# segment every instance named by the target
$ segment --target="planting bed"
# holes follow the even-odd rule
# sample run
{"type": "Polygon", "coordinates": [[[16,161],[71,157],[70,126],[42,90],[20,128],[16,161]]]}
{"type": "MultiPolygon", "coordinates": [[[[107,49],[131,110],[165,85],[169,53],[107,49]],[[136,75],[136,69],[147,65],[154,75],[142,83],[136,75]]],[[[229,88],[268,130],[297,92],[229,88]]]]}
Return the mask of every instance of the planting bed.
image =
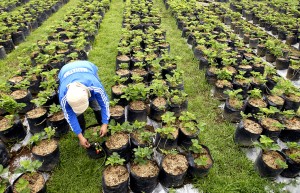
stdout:
{"type": "MultiPolygon", "coordinates": [[[[83,0],[59,1],[65,4],[36,30],[29,34],[26,41],[18,47],[19,54],[13,52],[0,62],[2,68],[0,100],[0,147],[3,156],[1,162],[9,171],[2,171],[1,179],[4,189],[13,189],[18,192],[31,190],[54,192],[206,192],[280,192],[286,190],[296,193],[299,188],[299,103],[299,44],[297,24],[298,4],[294,2],[270,1],[223,1],[219,3],[210,1],[160,0],[83,0]],[[79,146],[77,137],[71,132],[58,105],[57,92],[57,74],[62,65],[75,60],[89,60],[98,66],[100,78],[110,96],[110,110],[111,116],[108,136],[100,138],[92,111],[88,109],[84,114],[88,128],[84,136],[93,144],[87,151],[79,146]],[[284,24],[287,41],[268,27],[268,22],[278,29],[284,24]],[[29,171],[33,172],[33,179],[28,179],[29,171]],[[270,14],[265,18],[260,13],[270,14]]],[[[8,15],[36,1],[21,1],[27,4],[4,5],[8,15]]],[[[57,3],[58,1],[50,1],[46,3],[57,3]]],[[[44,1],[39,1],[42,5],[46,5],[44,1]]]]}

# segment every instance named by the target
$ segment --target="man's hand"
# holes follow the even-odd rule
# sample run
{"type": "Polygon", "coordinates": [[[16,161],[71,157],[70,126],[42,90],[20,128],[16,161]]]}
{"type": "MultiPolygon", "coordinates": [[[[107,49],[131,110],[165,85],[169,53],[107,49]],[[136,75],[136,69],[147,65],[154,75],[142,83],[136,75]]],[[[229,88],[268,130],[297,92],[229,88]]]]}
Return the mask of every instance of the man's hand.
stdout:
{"type": "Polygon", "coordinates": [[[82,134],[81,132],[78,136],[81,146],[83,146],[85,149],[90,147],[90,145],[86,138],[82,135],[82,134]]]}
{"type": "Polygon", "coordinates": [[[100,129],[100,137],[104,137],[102,136],[106,135],[107,131],[107,126],[109,125],[105,124],[102,124],[101,128],[100,129]]]}

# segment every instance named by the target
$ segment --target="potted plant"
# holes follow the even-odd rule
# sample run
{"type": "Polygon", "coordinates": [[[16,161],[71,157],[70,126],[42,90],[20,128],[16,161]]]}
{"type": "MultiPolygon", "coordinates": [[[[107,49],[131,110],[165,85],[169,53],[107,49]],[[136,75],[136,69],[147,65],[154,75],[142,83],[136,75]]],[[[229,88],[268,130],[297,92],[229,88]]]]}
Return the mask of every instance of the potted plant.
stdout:
{"type": "Polygon", "coordinates": [[[111,155],[115,152],[116,152],[122,157],[120,158],[124,158],[126,162],[124,163],[128,163],[131,157],[130,144],[129,134],[127,134],[132,132],[132,126],[127,121],[122,124],[122,125],[118,123],[114,125],[113,123],[109,123],[109,130],[111,135],[109,136],[108,137],[104,144],[105,149],[107,154],[111,155]]]}
{"type": "Polygon", "coordinates": [[[158,184],[159,168],[155,161],[152,160],[153,149],[150,147],[145,147],[143,148],[139,147],[134,149],[134,159],[130,166],[130,187],[133,192],[144,192],[149,193],[153,191],[157,185],[158,184]]]}
{"type": "Polygon", "coordinates": [[[262,134],[270,138],[275,141],[277,140],[280,133],[283,128],[284,130],[284,125],[279,122],[279,121],[275,119],[277,114],[281,111],[276,108],[276,107],[271,106],[268,108],[260,108],[260,112],[257,115],[259,119],[259,122],[263,129],[263,130],[262,134]]]}
{"type": "Polygon", "coordinates": [[[282,141],[286,142],[288,141],[292,142],[296,142],[299,141],[300,137],[299,132],[300,134],[300,121],[299,116],[296,116],[295,112],[292,110],[286,110],[279,113],[283,115],[282,119],[281,117],[281,121],[285,126],[285,127],[281,132],[279,137],[282,141]]]}
{"type": "Polygon", "coordinates": [[[174,187],[178,187],[182,185],[183,185],[184,180],[188,170],[188,162],[185,156],[181,154],[179,154],[176,150],[172,149],[174,150],[164,151],[164,155],[161,162],[160,169],[159,178],[159,182],[165,187],[169,188],[174,187]]]}
{"type": "Polygon", "coordinates": [[[289,168],[285,168],[280,174],[281,176],[289,178],[294,178],[299,174],[300,168],[300,145],[296,142],[286,142],[287,148],[282,149],[282,152],[286,155],[286,159],[288,167],[289,168]]]}
{"type": "Polygon", "coordinates": [[[170,94],[170,96],[168,96],[168,101],[169,111],[174,112],[174,114],[177,118],[178,117],[181,115],[181,112],[187,110],[188,103],[187,99],[187,95],[184,91],[178,90],[172,90],[170,94]]]}
{"type": "Polygon", "coordinates": [[[179,133],[178,129],[175,124],[176,117],[175,117],[173,112],[171,112],[167,111],[162,117],[163,124],[161,128],[157,128],[156,131],[155,145],[161,149],[165,149],[170,150],[168,149],[176,148],[177,146],[178,139],[179,133]]]}
{"type": "Polygon", "coordinates": [[[213,165],[213,160],[209,150],[208,147],[204,146],[205,145],[200,145],[198,140],[196,139],[192,139],[192,144],[189,148],[189,152],[187,156],[188,164],[189,162],[188,175],[189,175],[193,177],[201,177],[206,176],[213,165]]]}
{"type": "Polygon", "coordinates": [[[37,107],[31,110],[26,113],[26,117],[28,122],[29,128],[31,133],[33,134],[37,133],[42,132],[47,125],[47,118],[48,114],[47,109],[43,107],[47,100],[46,98],[40,96],[40,97],[33,99],[32,101],[35,105],[37,107]]]}
{"type": "Polygon", "coordinates": [[[162,120],[161,117],[166,111],[168,106],[167,105],[167,100],[166,96],[168,92],[169,89],[165,82],[166,81],[164,81],[160,79],[153,79],[149,87],[150,91],[150,96],[152,99],[150,103],[150,108],[149,117],[154,120],[159,122],[162,120]]]}
{"type": "Polygon", "coordinates": [[[242,89],[243,92],[240,94],[244,97],[242,98],[247,98],[248,94],[247,93],[250,88],[250,79],[245,77],[244,74],[247,72],[243,71],[238,71],[238,74],[234,76],[233,83],[232,81],[233,87],[233,89],[238,90],[238,89],[242,89]]]}
{"type": "Polygon", "coordinates": [[[258,89],[254,88],[254,89],[247,92],[250,94],[245,105],[245,113],[257,114],[259,112],[259,108],[262,108],[267,107],[267,103],[263,100],[261,93],[262,91],[258,89]]]}
{"type": "Polygon", "coordinates": [[[199,136],[200,130],[202,131],[204,127],[207,124],[203,123],[198,123],[198,122],[195,115],[194,114],[184,110],[178,119],[180,121],[179,124],[179,132],[178,145],[180,145],[186,148],[187,149],[192,145],[192,141],[193,139],[197,139],[199,136]]]}
{"type": "Polygon", "coordinates": [[[247,115],[242,112],[241,113],[242,119],[237,126],[234,136],[234,141],[237,145],[244,146],[249,146],[253,145],[253,141],[254,143],[260,136],[263,130],[261,126],[259,124],[250,114],[247,115]]]}
{"type": "Polygon", "coordinates": [[[123,98],[120,96],[124,95],[124,91],[127,87],[124,83],[127,79],[128,78],[123,78],[120,76],[114,76],[115,86],[114,84],[111,88],[111,91],[112,99],[119,99],[118,104],[119,105],[123,106],[124,107],[128,104],[128,100],[127,102],[126,98],[123,98]]]}
{"type": "Polygon", "coordinates": [[[260,154],[258,156],[255,161],[255,167],[258,171],[260,175],[260,176],[270,178],[272,179],[279,175],[284,169],[288,167],[286,163],[285,157],[282,153],[278,151],[280,148],[278,144],[274,143],[274,141],[264,135],[261,135],[259,141],[254,144],[260,148],[261,148],[260,154]]]}
{"type": "Polygon", "coordinates": [[[47,171],[52,171],[57,164],[58,164],[60,155],[58,142],[55,139],[51,138],[55,135],[55,131],[54,129],[50,127],[46,127],[44,132],[36,133],[30,138],[30,143],[32,146],[32,154],[34,158],[35,159],[41,161],[42,165],[38,168],[37,169],[44,172],[47,171]],[[46,139],[44,138],[47,137],[46,139]]]}
{"type": "Polygon", "coordinates": [[[101,158],[105,156],[105,153],[103,148],[103,144],[106,139],[106,137],[100,137],[100,134],[99,125],[90,125],[85,131],[84,135],[89,142],[90,143],[90,147],[86,149],[88,156],[93,159],[97,159],[101,158]]]}
{"type": "Polygon", "coordinates": [[[242,92],[242,89],[238,89],[236,90],[226,90],[225,93],[228,97],[225,102],[224,110],[223,115],[225,119],[230,121],[233,122],[239,122],[241,118],[240,112],[243,110],[244,104],[243,98],[241,94],[238,94],[242,92]]]}
{"type": "Polygon", "coordinates": [[[119,192],[128,192],[128,188],[129,174],[127,169],[124,165],[125,159],[120,158],[120,157],[115,151],[107,160],[105,164],[107,166],[106,167],[103,172],[102,179],[102,189],[104,193],[119,192]]]}
{"type": "Polygon", "coordinates": [[[125,108],[123,106],[119,105],[118,106],[119,99],[114,99],[109,102],[110,104],[110,120],[114,120],[116,122],[121,124],[125,122],[125,108]]]}
{"type": "Polygon", "coordinates": [[[291,59],[290,64],[288,68],[288,71],[286,77],[291,80],[299,80],[300,75],[299,71],[300,67],[300,61],[292,60],[291,59]]]}
{"type": "Polygon", "coordinates": [[[21,103],[17,103],[10,95],[2,95],[1,97],[0,104],[0,108],[9,113],[0,119],[1,126],[0,129],[0,137],[3,142],[7,143],[12,142],[16,142],[22,140],[23,140],[26,135],[26,131],[20,119],[17,115],[17,113],[20,109],[24,108],[25,104],[21,103]]]}
{"type": "Polygon", "coordinates": [[[26,192],[30,192],[45,193],[46,191],[46,185],[45,180],[42,174],[36,171],[42,164],[41,162],[37,160],[33,161],[29,160],[23,160],[21,161],[20,162],[20,167],[15,170],[15,173],[22,173],[14,182],[12,186],[13,190],[19,193],[26,192]]]}
{"type": "Polygon", "coordinates": [[[53,105],[50,105],[48,118],[47,119],[47,125],[55,129],[55,137],[59,137],[58,138],[65,134],[69,132],[69,125],[66,120],[64,116],[64,114],[62,110],[60,105],[55,104],[51,104],[53,105]]]}
{"type": "Polygon", "coordinates": [[[147,147],[152,146],[153,142],[154,134],[155,133],[148,128],[147,127],[146,122],[140,122],[136,120],[132,125],[133,129],[133,130],[130,134],[130,140],[132,149],[139,147],[147,147]]]}
{"type": "Polygon", "coordinates": [[[145,84],[141,83],[136,83],[138,84],[129,84],[128,87],[125,88],[124,95],[121,96],[121,98],[126,98],[127,101],[130,101],[129,104],[127,111],[127,115],[128,115],[127,119],[129,122],[133,122],[136,120],[142,121],[146,121],[147,117],[147,107],[145,102],[148,97],[149,89],[145,84]]]}
{"type": "Polygon", "coordinates": [[[225,69],[219,70],[219,68],[216,72],[217,76],[217,80],[215,84],[214,93],[214,97],[215,97],[219,100],[225,100],[227,97],[225,91],[230,90],[234,87],[233,86],[231,82],[232,78],[232,73],[229,71],[225,69]]]}

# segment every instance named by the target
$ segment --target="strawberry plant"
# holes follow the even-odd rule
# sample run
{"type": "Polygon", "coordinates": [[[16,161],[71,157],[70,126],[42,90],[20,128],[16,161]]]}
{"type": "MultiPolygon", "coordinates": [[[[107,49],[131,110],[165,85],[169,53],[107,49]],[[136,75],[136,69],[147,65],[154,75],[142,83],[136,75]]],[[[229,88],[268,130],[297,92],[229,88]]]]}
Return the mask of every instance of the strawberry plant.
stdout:
{"type": "Polygon", "coordinates": [[[3,94],[1,97],[0,102],[0,109],[2,109],[9,113],[9,114],[14,115],[20,110],[26,106],[26,104],[24,103],[19,103],[14,100],[11,96],[3,94]]]}
{"type": "Polygon", "coordinates": [[[115,152],[113,152],[113,154],[107,158],[107,161],[105,163],[106,166],[110,165],[111,166],[123,165],[125,161],[125,159],[119,157],[121,156],[117,153],[115,152]]]}
{"type": "Polygon", "coordinates": [[[52,114],[54,114],[62,111],[62,109],[60,105],[55,104],[51,104],[49,109],[49,113],[52,114]]]}
{"type": "Polygon", "coordinates": [[[173,112],[168,111],[162,115],[162,119],[163,123],[164,123],[169,126],[174,124],[176,120],[176,117],[174,116],[174,112],[173,112]]]}
{"type": "Polygon", "coordinates": [[[17,182],[15,186],[17,192],[20,193],[30,193],[31,191],[29,187],[29,182],[26,180],[22,178],[20,178],[17,182]]]}
{"type": "Polygon", "coordinates": [[[37,169],[42,166],[42,162],[41,162],[37,160],[33,161],[29,160],[23,160],[21,161],[20,162],[20,167],[15,170],[16,173],[21,173],[30,172],[31,174],[35,172],[36,172],[37,169]]]}
{"type": "Polygon", "coordinates": [[[158,128],[156,130],[157,134],[158,133],[163,137],[169,139],[173,139],[175,138],[173,134],[176,130],[176,128],[171,126],[164,126],[166,127],[158,128]]]}
{"type": "Polygon", "coordinates": [[[276,143],[273,142],[275,141],[270,138],[264,135],[261,135],[260,140],[259,138],[259,142],[254,142],[254,145],[257,147],[261,148],[261,149],[266,151],[273,150],[280,150],[280,146],[276,143]]]}
{"type": "Polygon", "coordinates": [[[134,154],[135,158],[134,159],[134,163],[138,164],[142,164],[142,165],[146,164],[150,159],[151,161],[152,156],[151,156],[153,153],[153,149],[148,147],[144,147],[144,148],[139,147],[137,148],[132,149],[134,150],[134,154]]]}

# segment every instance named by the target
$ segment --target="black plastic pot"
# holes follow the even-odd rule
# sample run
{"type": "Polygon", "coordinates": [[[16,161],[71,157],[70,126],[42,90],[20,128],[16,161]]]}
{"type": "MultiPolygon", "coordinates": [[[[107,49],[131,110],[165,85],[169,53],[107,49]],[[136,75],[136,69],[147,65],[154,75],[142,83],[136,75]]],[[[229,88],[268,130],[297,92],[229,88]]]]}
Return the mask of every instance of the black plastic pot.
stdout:
{"type": "Polygon", "coordinates": [[[164,107],[166,108],[160,109],[153,104],[153,102],[150,103],[150,108],[149,117],[153,120],[160,122],[161,122],[162,118],[161,117],[166,111],[167,110],[167,106],[164,107]]]}
{"type": "MultiPolygon", "coordinates": [[[[47,192],[46,189],[46,184],[44,179],[44,183],[42,188],[38,191],[35,192],[37,193],[46,193],[47,192]]],[[[17,182],[23,175],[27,174],[28,173],[24,173],[16,179],[13,184],[12,187],[13,190],[16,188],[14,187],[17,182]]],[[[29,173],[28,175],[33,175],[33,173],[29,173]]],[[[42,174],[38,172],[41,176],[42,174]]]]}
{"type": "Polygon", "coordinates": [[[18,45],[24,41],[25,41],[25,36],[23,32],[22,31],[19,31],[12,33],[12,38],[14,45],[18,45]]]}
{"type": "Polygon", "coordinates": [[[265,98],[269,108],[271,106],[278,108],[277,109],[281,110],[283,106],[283,103],[282,105],[278,104],[275,103],[268,98],[268,96],[265,97],[267,98],[265,98]]]}
{"type": "MultiPolygon", "coordinates": [[[[255,161],[255,167],[258,171],[261,177],[264,177],[273,179],[279,175],[283,170],[283,168],[277,169],[272,168],[267,165],[264,161],[262,157],[263,155],[263,151],[260,151],[259,155],[258,156],[255,161]]],[[[275,152],[279,153],[285,160],[285,157],[281,152],[277,151],[275,152]]]]}
{"type": "Polygon", "coordinates": [[[159,181],[163,186],[168,188],[173,187],[179,187],[183,185],[185,178],[185,177],[187,174],[187,170],[182,173],[178,175],[173,175],[166,172],[162,166],[162,163],[165,158],[165,156],[162,160],[161,165],[161,167],[159,175],[159,181]]]}
{"type": "MultiPolygon", "coordinates": [[[[263,125],[260,119],[260,125],[262,126],[263,130],[262,135],[265,135],[270,138],[274,141],[278,141],[277,140],[281,132],[281,130],[271,131],[268,127],[268,126],[263,125]]],[[[270,124],[269,126],[271,126],[270,124]]]]}
{"type": "Polygon", "coordinates": [[[181,114],[181,112],[187,110],[188,106],[188,102],[187,100],[185,101],[180,105],[176,104],[169,104],[169,111],[174,112],[174,116],[177,117],[179,117],[181,114]]]}
{"type": "Polygon", "coordinates": [[[68,128],[70,128],[68,123],[65,118],[64,118],[60,120],[51,120],[51,118],[50,116],[47,120],[47,125],[53,127],[51,128],[55,128],[55,137],[59,138],[64,135],[68,133],[70,129],[68,128]]]}
{"type": "Polygon", "coordinates": [[[299,176],[300,172],[300,163],[295,162],[295,161],[288,157],[288,155],[286,153],[288,149],[284,149],[281,151],[285,154],[286,160],[286,162],[288,166],[289,167],[285,169],[279,174],[282,176],[288,178],[294,178],[298,176],[299,176]]]}
{"type": "Polygon", "coordinates": [[[204,145],[200,145],[208,152],[208,154],[212,162],[207,168],[201,168],[196,166],[194,160],[193,156],[192,155],[190,151],[187,155],[187,159],[189,164],[188,172],[188,176],[199,178],[206,176],[211,168],[212,168],[214,161],[211,155],[210,151],[208,147],[204,145]]]}
{"type": "Polygon", "coordinates": [[[7,167],[9,165],[10,157],[10,156],[6,147],[4,143],[0,140],[0,163],[3,167],[7,167]]]}
{"type": "Polygon", "coordinates": [[[257,47],[259,43],[259,39],[257,38],[249,38],[249,47],[253,49],[256,48],[257,48],[257,47]]]}
{"type": "Polygon", "coordinates": [[[266,47],[263,45],[259,45],[261,44],[257,45],[257,55],[261,57],[264,57],[266,54],[266,47]]]}
{"type": "Polygon", "coordinates": [[[169,150],[177,147],[178,140],[179,134],[178,135],[175,139],[162,138],[160,134],[158,133],[157,132],[155,139],[155,143],[154,141],[155,146],[159,147],[160,149],[164,149],[169,150]]]}
{"type": "Polygon", "coordinates": [[[125,181],[115,186],[110,186],[106,185],[104,178],[104,174],[105,175],[103,172],[102,179],[102,187],[103,193],[127,193],[129,190],[128,186],[129,178],[125,181]]]}
{"type": "Polygon", "coordinates": [[[32,152],[33,158],[42,162],[42,166],[38,168],[39,171],[44,172],[49,172],[53,170],[55,166],[59,163],[60,159],[59,160],[60,156],[59,147],[57,143],[57,148],[52,152],[48,154],[44,155],[39,155],[32,152]]]}
{"type": "Polygon", "coordinates": [[[266,52],[266,56],[265,54],[266,58],[266,61],[272,63],[276,61],[276,56],[269,52],[266,52]]]}
{"type": "Polygon", "coordinates": [[[294,81],[295,80],[299,80],[300,75],[300,71],[299,69],[295,69],[290,66],[289,67],[286,75],[286,79],[287,78],[294,81]]]}
{"type": "Polygon", "coordinates": [[[1,131],[0,132],[0,136],[1,140],[5,143],[14,143],[20,141],[24,139],[26,135],[26,131],[23,125],[19,119],[18,119],[16,120],[15,120],[13,125],[9,128],[5,130],[1,131]]]}
{"type": "Polygon", "coordinates": [[[121,147],[117,149],[109,149],[105,144],[107,143],[104,143],[104,148],[106,152],[107,156],[109,156],[113,154],[113,152],[117,152],[120,156],[120,157],[125,159],[125,163],[128,163],[130,161],[131,157],[130,138],[129,140],[128,138],[128,142],[124,145],[121,147]]]}
{"type": "Polygon", "coordinates": [[[284,101],[283,109],[286,110],[294,110],[296,113],[297,111],[298,110],[300,106],[300,102],[298,101],[293,101],[290,99],[285,95],[283,95],[284,101]]]}
{"type": "Polygon", "coordinates": [[[229,104],[229,99],[226,99],[224,108],[223,115],[224,119],[235,123],[240,121],[242,117],[241,118],[240,111],[241,113],[242,109],[236,109],[232,108],[229,104]]]}
{"type": "Polygon", "coordinates": [[[227,96],[224,92],[228,90],[231,90],[232,89],[232,85],[231,87],[225,86],[222,87],[224,88],[221,88],[216,85],[215,84],[213,96],[217,99],[221,101],[225,101],[228,96],[228,94],[227,96]]]}
{"type": "Polygon", "coordinates": [[[34,104],[31,102],[32,98],[33,98],[31,93],[29,92],[31,91],[28,91],[26,96],[22,97],[24,98],[15,99],[16,102],[21,103],[25,103],[26,105],[26,106],[22,108],[19,112],[20,114],[24,114],[33,109],[34,108],[34,104]]]}
{"type": "Polygon", "coordinates": [[[205,58],[203,57],[199,59],[199,68],[200,70],[208,68],[209,64],[208,60],[205,58]]]}
{"type": "Polygon", "coordinates": [[[15,49],[14,43],[13,43],[12,39],[7,39],[9,40],[4,40],[0,41],[0,45],[2,45],[5,49],[6,54],[10,53],[11,52],[15,49]]]}
{"type": "Polygon", "coordinates": [[[118,103],[116,104],[123,106],[124,108],[127,104],[128,105],[129,102],[124,98],[121,98],[121,96],[125,93],[117,94],[112,91],[112,87],[111,89],[111,93],[112,99],[119,99],[118,103]]]}
{"type": "Polygon", "coordinates": [[[282,140],[280,141],[287,142],[299,142],[300,138],[300,128],[296,130],[294,129],[292,129],[286,128],[282,130],[279,136],[279,138],[282,140]]]}
{"type": "Polygon", "coordinates": [[[92,159],[98,159],[104,157],[105,157],[106,154],[104,150],[100,144],[91,142],[90,145],[90,147],[86,149],[87,153],[88,156],[92,159]],[[98,150],[96,149],[97,147],[98,149],[98,150]],[[100,145],[100,149],[99,147],[100,145]]]}
{"type": "Polygon", "coordinates": [[[2,59],[6,58],[6,52],[4,47],[2,46],[0,46],[0,59],[2,59]]]}
{"type": "Polygon", "coordinates": [[[131,171],[130,174],[130,189],[135,193],[142,193],[140,192],[148,193],[152,193],[156,186],[157,186],[158,183],[159,171],[156,176],[150,177],[141,177],[135,174],[131,171]]]}
{"type": "MultiPolygon", "coordinates": [[[[253,142],[257,141],[261,134],[261,132],[257,133],[253,133],[247,130],[244,125],[244,120],[242,120],[238,125],[235,132],[234,138],[234,142],[239,145],[244,146],[249,146],[253,145],[253,142]]],[[[262,129],[261,130],[262,132],[262,129]]]]}
{"type": "Polygon", "coordinates": [[[217,75],[216,74],[211,72],[208,67],[205,74],[205,77],[208,83],[212,85],[214,85],[217,80],[217,75]]]}
{"type": "MultiPolygon", "coordinates": [[[[252,106],[254,105],[250,104],[249,100],[247,100],[245,106],[245,110],[243,111],[247,114],[252,113],[250,114],[254,114],[253,115],[258,113],[259,111],[260,113],[260,107],[252,106]]],[[[267,107],[267,102],[266,105],[265,107],[267,107]]]]}
{"type": "Polygon", "coordinates": [[[133,110],[130,106],[129,104],[127,111],[127,121],[131,122],[131,123],[135,121],[136,120],[140,121],[141,122],[146,122],[147,120],[147,108],[146,108],[142,110],[133,110]]]}
{"type": "Polygon", "coordinates": [[[124,113],[120,116],[110,116],[110,121],[113,120],[117,123],[120,123],[121,124],[125,122],[125,113],[124,113]]]}
{"type": "Polygon", "coordinates": [[[186,148],[186,149],[190,149],[189,148],[192,144],[192,139],[198,139],[200,131],[199,129],[196,133],[195,133],[191,135],[186,135],[181,129],[180,127],[179,131],[178,142],[177,141],[178,145],[178,146],[182,146],[186,148]]]}
{"type": "Polygon", "coordinates": [[[283,70],[288,69],[289,65],[289,63],[290,63],[288,59],[284,58],[276,58],[276,69],[279,70],[283,70]]]}
{"type": "Polygon", "coordinates": [[[278,32],[278,39],[282,40],[286,40],[287,32],[285,31],[283,31],[279,29],[278,32]]]}
{"type": "Polygon", "coordinates": [[[43,131],[46,126],[47,128],[47,111],[39,117],[33,118],[29,118],[27,114],[26,116],[28,123],[30,131],[33,134],[38,133],[43,131]]]}

